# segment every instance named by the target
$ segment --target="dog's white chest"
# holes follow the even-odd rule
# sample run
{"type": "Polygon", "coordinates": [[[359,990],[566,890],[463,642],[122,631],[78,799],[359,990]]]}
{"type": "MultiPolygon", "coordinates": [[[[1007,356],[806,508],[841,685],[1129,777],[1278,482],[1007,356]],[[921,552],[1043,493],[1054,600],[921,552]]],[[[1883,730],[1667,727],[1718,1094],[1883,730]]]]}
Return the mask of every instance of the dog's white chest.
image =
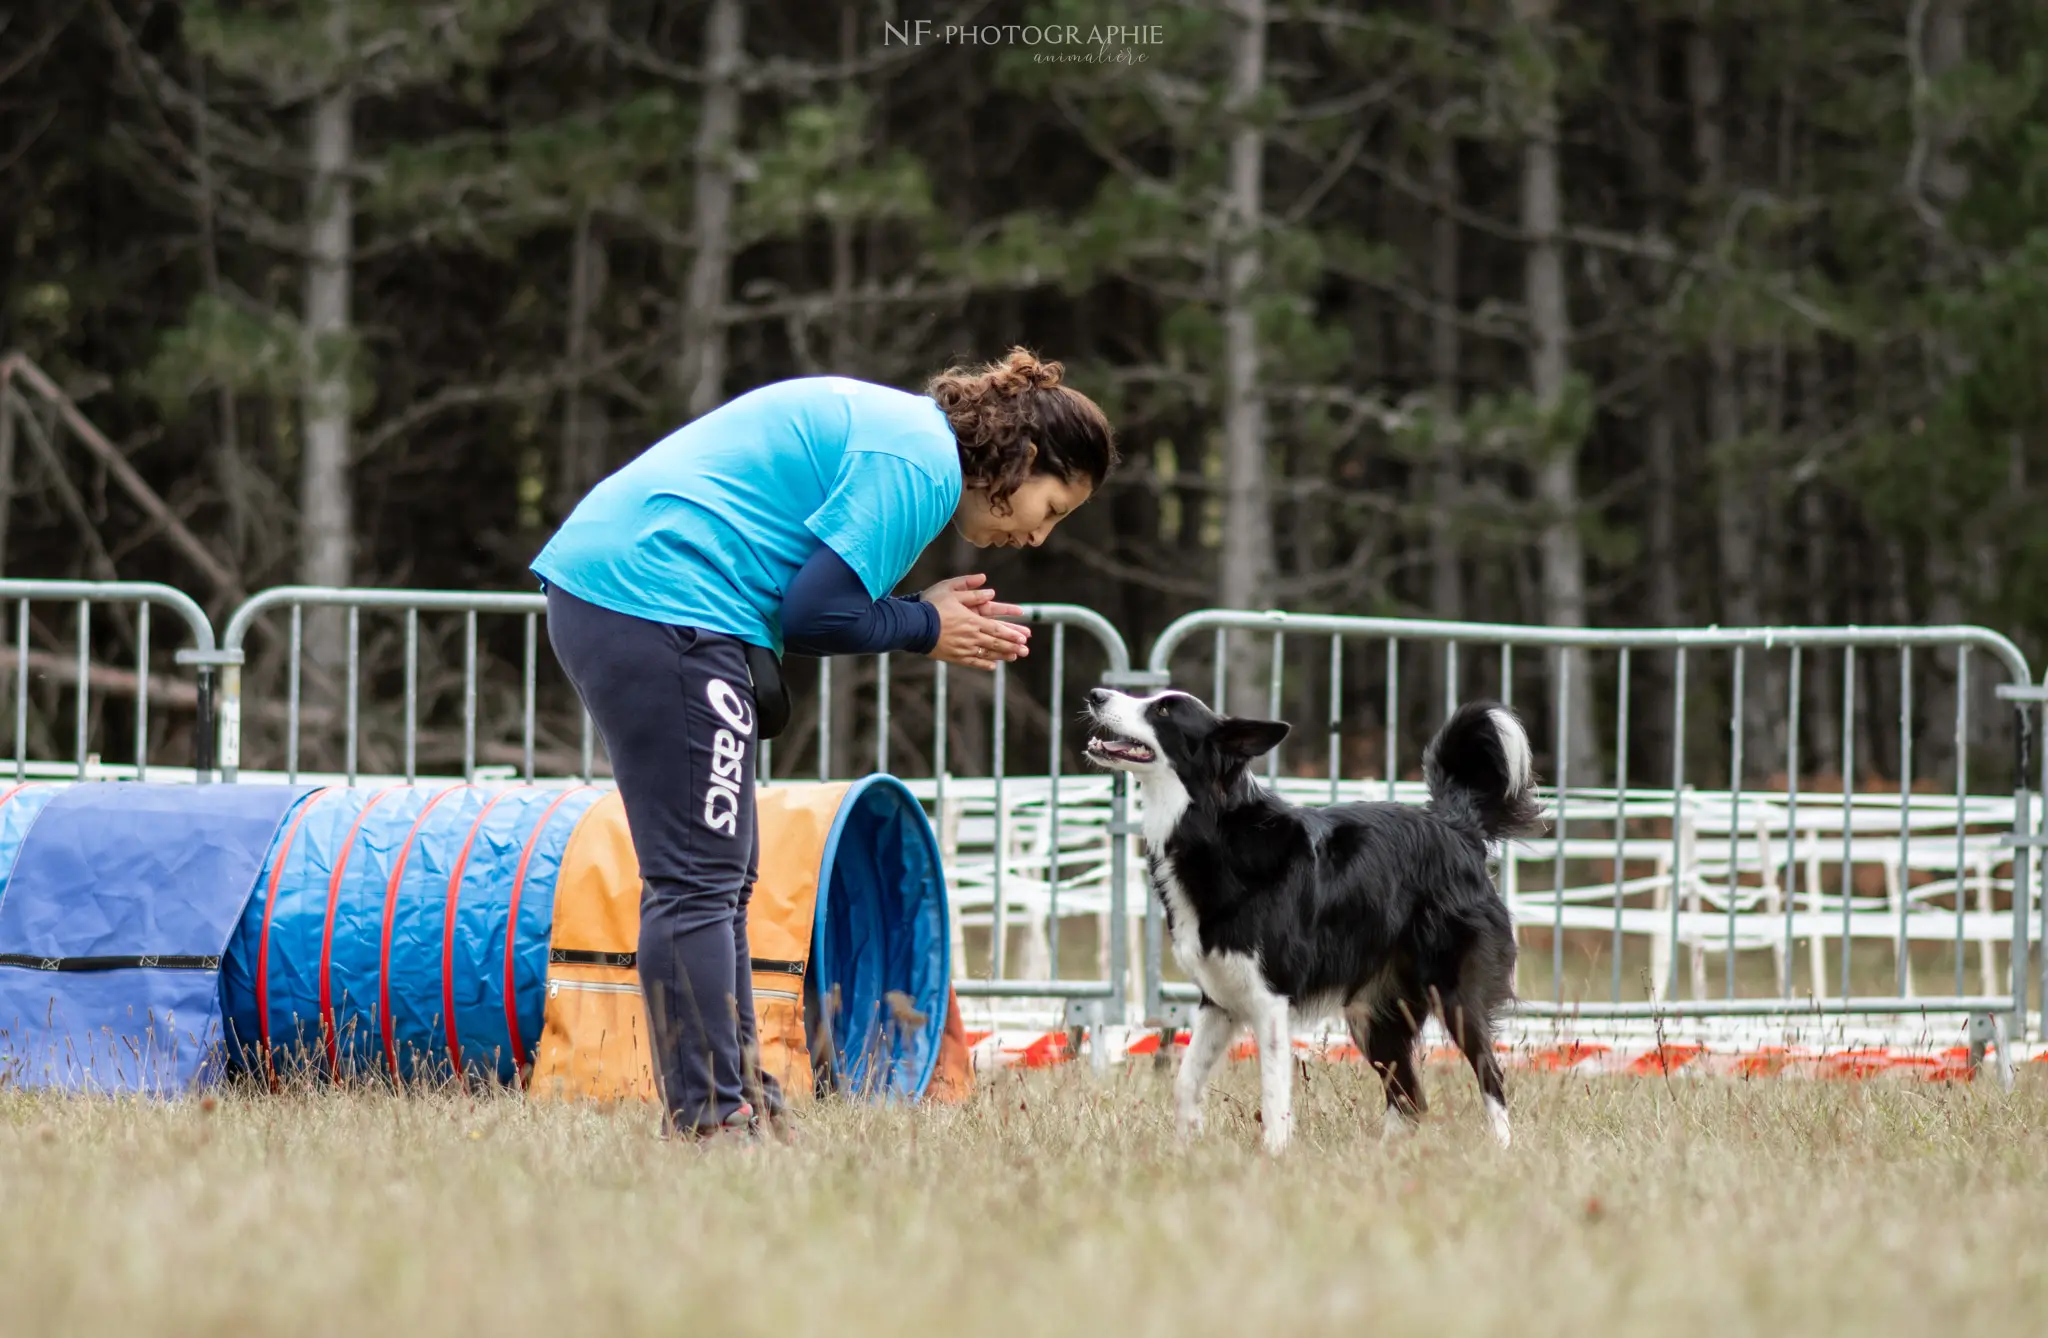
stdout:
{"type": "Polygon", "coordinates": [[[1143,825],[1149,851],[1155,852],[1152,874],[1155,888],[1168,912],[1174,956],[1187,976],[1212,1001],[1237,1018],[1248,1021],[1262,1013],[1273,996],[1254,957],[1240,953],[1210,953],[1203,950],[1198,917],[1181,884],[1171,856],[1165,855],[1172,832],[1187,806],[1187,795],[1176,779],[1148,784],[1143,793],[1143,825]]]}
{"type": "Polygon", "coordinates": [[[1190,979],[1208,998],[1232,1014],[1243,1018],[1270,993],[1254,958],[1240,953],[1210,953],[1202,947],[1197,917],[1175,873],[1171,860],[1163,857],[1157,862],[1155,884],[1168,911],[1174,956],[1190,979]]]}
{"type": "Polygon", "coordinates": [[[1201,983],[1200,972],[1204,957],[1201,947],[1198,920],[1181,886],[1171,860],[1163,857],[1157,861],[1156,872],[1157,888],[1168,914],[1174,954],[1181,966],[1197,983],[1201,983]]]}

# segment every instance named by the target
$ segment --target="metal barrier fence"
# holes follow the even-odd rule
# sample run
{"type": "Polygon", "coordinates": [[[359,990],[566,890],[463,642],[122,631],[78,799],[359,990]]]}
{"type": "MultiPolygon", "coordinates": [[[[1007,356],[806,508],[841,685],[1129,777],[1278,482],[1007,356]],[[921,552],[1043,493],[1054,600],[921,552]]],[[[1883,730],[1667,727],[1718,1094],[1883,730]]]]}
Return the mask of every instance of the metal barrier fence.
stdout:
{"type": "MultiPolygon", "coordinates": [[[[1047,767],[1020,778],[1010,775],[1010,669],[996,668],[989,693],[989,762],[984,775],[954,775],[952,674],[945,664],[932,664],[930,771],[901,776],[930,806],[947,859],[957,927],[985,929],[989,942],[987,975],[956,982],[962,997],[1063,1000],[1073,1022],[1121,1021],[1130,978],[1129,839],[1123,776],[1068,778],[1063,758],[1079,750],[1058,704],[1068,693],[1070,632],[1090,643],[1104,667],[1094,681],[1121,684],[1131,680],[1130,654],[1121,637],[1102,615],[1073,605],[1028,606],[1019,621],[1051,629],[1049,657],[1032,657],[1050,678],[1047,767]],[[1087,978],[1068,977],[1061,968],[1060,924],[1078,913],[1098,920],[1098,974],[1087,978]],[[1011,976],[1009,939],[1024,928],[1032,978],[1011,976]]],[[[423,710],[432,710],[422,683],[422,617],[460,618],[463,667],[459,687],[462,775],[471,781],[481,777],[480,727],[497,734],[483,707],[484,615],[520,621],[517,767],[503,766],[502,778],[594,777],[600,740],[564,683],[545,682],[538,648],[545,597],[537,594],[283,587],[259,593],[233,612],[222,637],[221,756],[223,779],[234,783],[247,771],[245,726],[252,709],[265,705],[251,680],[251,641],[257,629],[282,616],[283,685],[281,774],[298,780],[308,735],[307,621],[310,610],[330,610],[343,621],[339,682],[329,673],[319,709],[339,712],[339,778],[354,785],[363,771],[366,741],[377,743],[407,782],[418,778],[423,710]],[[393,617],[401,624],[401,714],[366,732],[365,614],[393,617]],[[571,709],[581,722],[576,764],[567,770],[539,765],[540,697],[556,689],[558,716],[571,709]]],[[[898,709],[917,687],[882,657],[817,661],[814,701],[818,779],[832,776],[835,745],[857,722],[833,720],[834,675],[865,675],[875,739],[874,770],[889,770],[898,709]]],[[[764,743],[758,761],[762,779],[773,781],[777,749],[764,743]]]]}
{"type": "MultiPolygon", "coordinates": [[[[1968,1014],[1979,1045],[2009,1016],[2024,1028],[2034,821],[2027,775],[2028,707],[2010,716],[2011,799],[1969,794],[1969,749],[1983,722],[1972,720],[1972,659],[1986,660],[2009,680],[2000,697],[2038,697],[2024,656],[2007,638],[1978,627],[1597,630],[1205,610],[1180,619],[1159,636],[1148,665],[1160,680],[1210,633],[1214,696],[1227,700],[1231,634],[1271,638],[1266,701],[1274,717],[1288,714],[1287,643],[1329,643],[1293,687],[1327,688],[1328,772],[1319,780],[1281,776],[1281,753],[1268,756],[1268,782],[1301,798],[1424,798],[1421,784],[1401,781],[1399,728],[1404,717],[1429,719],[1403,691],[1402,667],[1414,647],[1439,648],[1443,711],[1480,688],[1513,704],[1518,683],[1540,674],[1546,730],[1530,722],[1539,758],[1551,740],[1550,835],[1506,852],[1502,881],[1522,938],[1548,931],[1550,997],[1525,1000],[1523,1013],[1614,1019],[1968,1014]],[[1839,652],[1840,771],[1840,794],[1801,795],[1801,708],[1808,696],[1809,652],[1839,652]],[[1914,792],[1915,686],[1939,656],[1953,656],[1955,783],[1952,796],[1914,792]],[[1884,650],[1898,654],[1898,793],[1857,793],[1857,742],[1871,735],[1856,695],[1870,691],[1869,661],[1884,650]],[[1634,658],[1647,652],[1670,658],[1659,693],[1669,700],[1667,789],[1632,788],[1631,695],[1634,658]],[[1385,700],[1376,735],[1384,777],[1345,781],[1344,765],[1347,642],[1381,642],[1385,656],[1369,671],[1385,700]],[[1596,676],[1578,665],[1596,652],[1612,659],[1601,686],[1615,694],[1611,787],[1573,784],[1573,710],[1584,709],[1596,676]],[[1751,787],[1745,748],[1758,727],[1745,669],[1754,658],[1784,690],[1782,788],[1751,787]],[[1701,739],[1694,705],[1725,705],[1726,791],[1694,789],[1686,751],[1701,739]],[[1996,891],[2010,897],[2010,973],[1995,981],[1984,957],[1977,993],[1965,987],[1965,939],[1993,948],[1996,891]],[[1566,943],[1573,936],[1609,955],[1607,999],[1567,997],[1566,943]],[[1953,994],[1919,994],[1913,948],[1934,941],[1954,946],[1953,994]],[[1892,949],[1889,988],[1870,989],[1868,960],[1859,982],[1853,946],[1874,938],[1892,949]],[[1644,999],[1624,998],[1623,955],[1632,941],[1649,943],[1644,999]],[[1468,693],[1459,652],[1495,650],[1498,668],[1475,673],[1468,693]],[[1804,998],[1794,992],[1793,961],[1802,940],[1812,953],[1813,980],[1804,998]],[[1722,652],[1729,662],[1725,679],[1689,678],[1695,661],[1722,652]],[[1722,953],[1725,983],[1717,995],[1705,988],[1704,956],[1722,953]],[[1761,987],[1738,967],[1767,950],[1774,969],[1761,987]],[[1692,999],[1678,998],[1681,949],[1693,953],[1692,999]],[[1884,870],[1882,894],[1870,895],[1855,875],[1875,863],[1884,870]],[[1839,975],[1830,990],[1822,947],[1838,939],[1839,975]],[[1522,886],[1529,864],[1549,864],[1548,886],[1522,886]],[[1547,652],[1534,675],[1514,657],[1518,649],[1547,652]],[[1573,887],[1573,871],[1600,875],[1573,887]],[[1834,890],[1821,873],[1834,864],[1834,890]]],[[[1146,1019],[1172,1022],[1196,991],[1165,979],[1156,898],[1145,928],[1146,1019]]]]}
{"type": "MultiPolygon", "coordinates": [[[[193,778],[203,782],[212,778],[213,672],[220,661],[210,620],[194,600],[174,588],[154,583],[0,579],[0,597],[14,606],[14,775],[17,782],[28,779],[31,678],[69,675],[73,681],[73,763],[75,778],[85,779],[99,762],[93,747],[92,690],[96,677],[105,679],[110,671],[92,660],[94,607],[109,605],[117,617],[132,612],[132,623],[123,617],[115,632],[134,649],[133,680],[119,684],[134,694],[134,763],[128,774],[139,781],[149,775],[152,728],[152,608],[163,608],[182,622],[192,644],[175,652],[174,663],[194,668],[193,778]],[[70,662],[55,653],[33,650],[33,605],[39,602],[69,605],[75,615],[75,644],[70,662]]],[[[50,767],[37,767],[38,774],[52,774],[50,767]]]]}
{"type": "MultiPolygon", "coordinates": [[[[523,620],[524,652],[521,662],[521,779],[535,781],[539,626],[546,602],[540,594],[451,592],[290,586],[270,589],[253,596],[232,614],[222,636],[223,655],[229,662],[222,679],[220,757],[224,781],[236,782],[242,769],[248,641],[263,619],[282,611],[288,615],[283,771],[288,781],[297,781],[301,768],[305,703],[306,610],[331,608],[345,618],[343,681],[338,693],[342,707],[343,777],[352,786],[359,777],[362,737],[362,615],[367,609],[403,615],[403,677],[399,772],[409,784],[418,778],[421,614],[459,614],[462,618],[464,655],[461,685],[462,775],[467,781],[479,779],[477,740],[479,708],[479,615],[517,615],[523,620]]],[[[589,781],[593,768],[593,735],[587,715],[582,720],[579,779],[589,781]]]]}
{"type": "MultiPolygon", "coordinates": [[[[2025,1013],[2036,831],[2026,747],[2036,704],[2048,697],[2007,639],[1978,627],[1600,631],[1205,610],[1160,635],[1144,671],[1107,620],[1087,608],[1037,606],[1023,620],[1049,629],[1030,661],[958,682],[946,667],[909,656],[814,662],[800,688],[815,707],[784,742],[783,775],[764,744],[761,776],[771,781],[810,767],[819,778],[867,768],[853,745],[872,727],[873,769],[895,771],[928,803],[949,867],[957,932],[985,933],[987,970],[959,982],[960,994],[1062,1005],[1070,1024],[1121,1021],[1135,980],[1143,979],[1142,1021],[1164,1025],[1193,991],[1165,978],[1162,924],[1152,899],[1133,905],[1128,880],[1144,877],[1124,777],[1074,772],[1082,739],[1067,700],[1090,684],[1158,685],[1206,645],[1214,700],[1228,700],[1226,637],[1270,637],[1262,699],[1272,715],[1327,716],[1314,774],[1282,774],[1309,731],[1299,729],[1266,775],[1283,793],[1305,801],[1423,795],[1399,765],[1404,734],[1417,752],[1437,702],[1418,703],[1414,684],[1427,679],[1446,711],[1471,686],[1532,706],[1537,744],[1570,738],[1586,685],[1612,695],[1614,725],[1599,759],[1615,784],[1593,786],[1571,772],[1573,749],[1558,754],[1548,795],[1559,821],[1543,841],[1507,853],[1502,884],[1525,940],[1547,937],[1524,1012],[1589,1018],[2025,1013]],[[1953,787],[1933,794],[1915,782],[1921,681],[1953,694],[1953,787]],[[1825,708],[1840,717],[1840,788],[1821,793],[1803,778],[1804,720],[1825,708]],[[1855,780],[1878,706],[1897,705],[1895,792],[1855,780]],[[1783,780],[1751,785],[1759,736],[1754,683],[1776,684],[1783,780]],[[1645,726],[1641,703],[1662,698],[1665,748],[1650,762],[1619,721],[1645,726]],[[1075,968],[1061,938],[1076,916],[1096,923],[1094,969],[1075,968]],[[1970,762],[2015,765],[2009,793],[1972,793],[1970,762]],[[1973,715],[1983,677],[2014,709],[1973,715]],[[1895,695],[1870,670],[1880,654],[1899,658],[1895,695]],[[1950,993],[1918,988],[1937,949],[1950,993]],[[1017,742],[1040,730],[1046,751],[1019,769],[1017,742]],[[1841,690],[1820,703],[1808,681],[1816,667],[1841,690]],[[1725,742],[1703,789],[1700,757],[1725,742]],[[1568,987],[1567,952],[1590,963],[1568,987]],[[1362,671],[1351,645],[1378,642],[1362,671]],[[1726,657],[1724,672],[1702,670],[1705,656],[1726,657]]],[[[219,670],[218,764],[221,780],[252,780],[251,745],[275,764],[263,770],[298,780],[303,771],[416,778],[457,763],[468,780],[589,779],[598,773],[599,740],[540,644],[540,595],[310,588],[269,589],[237,608],[217,642],[204,610],[163,584],[0,580],[0,596],[14,602],[16,777],[215,776],[214,671],[219,670]],[[30,742],[31,678],[71,687],[69,764],[33,760],[63,750],[54,733],[30,742]],[[192,712],[192,770],[167,766],[161,727],[166,702],[192,712]],[[133,675],[94,662],[95,611],[134,652],[133,675]],[[188,634],[170,662],[194,672],[168,682],[151,610],[170,610],[188,634]],[[104,701],[133,693],[134,765],[101,763],[128,727],[104,701]],[[328,618],[337,658],[308,661],[308,619],[328,618]],[[75,646],[32,605],[75,609],[75,646]],[[309,738],[318,734],[332,766],[303,767],[309,738]]],[[[64,698],[46,695],[39,716],[54,723],[64,698]]],[[[2039,901],[2039,941],[2048,942],[2048,897],[2039,901]]]]}

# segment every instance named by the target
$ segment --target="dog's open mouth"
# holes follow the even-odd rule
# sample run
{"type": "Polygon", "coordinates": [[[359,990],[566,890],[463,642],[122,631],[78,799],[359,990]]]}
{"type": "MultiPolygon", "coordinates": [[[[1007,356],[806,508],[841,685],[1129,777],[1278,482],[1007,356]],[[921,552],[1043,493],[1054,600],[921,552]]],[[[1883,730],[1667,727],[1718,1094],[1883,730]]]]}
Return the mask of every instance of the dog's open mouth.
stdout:
{"type": "Polygon", "coordinates": [[[1098,733],[1090,738],[1087,745],[1087,751],[1091,758],[1101,762],[1122,762],[1134,764],[1145,764],[1154,761],[1154,754],[1151,748],[1132,739],[1113,733],[1098,733]]]}

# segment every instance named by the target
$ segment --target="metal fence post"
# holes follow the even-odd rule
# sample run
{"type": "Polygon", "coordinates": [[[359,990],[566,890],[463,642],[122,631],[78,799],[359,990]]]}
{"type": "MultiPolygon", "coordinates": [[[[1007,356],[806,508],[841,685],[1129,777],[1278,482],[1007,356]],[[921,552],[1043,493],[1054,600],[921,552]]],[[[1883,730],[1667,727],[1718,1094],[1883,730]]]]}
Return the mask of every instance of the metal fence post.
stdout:
{"type": "Polygon", "coordinates": [[[221,650],[210,649],[179,651],[176,662],[194,667],[197,693],[197,723],[195,727],[194,752],[195,779],[200,783],[212,782],[216,768],[223,783],[236,783],[239,766],[242,651],[238,648],[221,650]]]}
{"type": "MultiPolygon", "coordinates": [[[[2039,838],[2034,829],[2029,758],[2033,718],[2036,707],[2029,703],[2016,704],[2015,777],[2014,828],[2029,840],[2015,849],[2013,871],[2014,929],[2012,948],[2014,1015],[2006,1036],[2016,1042],[2028,1036],[2030,938],[2033,890],[2034,844],[2039,838]]],[[[2043,991],[2044,1007],[2048,1007],[2048,988],[2043,991]]],[[[2048,967],[2048,951],[2043,952],[2044,967],[2048,967]]]]}
{"type": "Polygon", "coordinates": [[[241,651],[217,649],[179,651],[176,662],[194,667],[197,696],[194,753],[195,781],[210,784],[217,766],[223,783],[234,783],[237,778],[239,746],[241,663],[241,651]]]}
{"type": "Polygon", "coordinates": [[[214,763],[214,675],[212,665],[198,665],[196,671],[196,717],[194,733],[194,758],[195,778],[199,784],[211,782],[214,763]]]}

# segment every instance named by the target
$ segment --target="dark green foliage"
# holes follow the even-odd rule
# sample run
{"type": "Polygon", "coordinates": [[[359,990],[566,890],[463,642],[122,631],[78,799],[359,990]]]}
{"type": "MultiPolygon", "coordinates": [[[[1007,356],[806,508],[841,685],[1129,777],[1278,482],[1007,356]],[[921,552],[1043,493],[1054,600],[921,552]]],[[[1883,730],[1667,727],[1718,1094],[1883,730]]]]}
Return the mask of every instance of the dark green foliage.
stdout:
{"type": "MultiPolygon", "coordinates": [[[[2048,20],[2037,5],[1974,4],[1961,66],[1915,72],[1904,3],[1571,4],[1540,46],[1506,3],[1270,4],[1265,87],[1235,114],[1226,97],[1235,23],[1220,3],[1074,0],[965,6],[977,24],[1116,26],[1109,44],[890,40],[905,7],[771,0],[746,5],[724,391],[822,369],[913,385],[944,364],[1027,341],[1114,408],[1131,466],[1114,494],[1028,563],[990,562],[1006,594],[1099,606],[1137,643],[1215,586],[1227,142],[1241,122],[1266,136],[1256,296],[1281,602],[1334,609],[1428,611],[1431,508],[1449,506],[1470,617],[1534,621],[1532,469],[1553,452],[1577,453],[1594,621],[1649,621],[1647,563],[1674,562],[1693,619],[1722,617],[1713,498],[1736,477],[1761,477],[1756,603],[1770,621],[1952,616],[1997,622],[2034,653],[2048,647],[2048,215],[2048,20]],[[1573,343],[1565,404],[1539,415],[1528,392],[1519,152],[1534,106],[1558,99],[1573,343]],[[1700,182],[1685,44],[1702,31],[1724,62],[1723,179],[1700,182]],[[1676,554],[1650,551],[1646,423],[1662,409],[1674,435],[1676,554]],[[1740,382],[1740,432],[1716,442],[1705,416],[1714,347],[1728,350],[1740,382]],[[1430,293],[1431,224],[1445,208],[1460,222],[1456,305],[1430,293]],[[1438,319],[1461,332],[1451,408],[1435,398],[1429,349],[1438,319]],[[1457,146],[1457,198],[1436,196],[1429,158],[1448,136],[1457,146]],[[1820,545],[1835,589],[1803,589],[1803,555],[1820,545]],[[1438,452],[1455,449],[1460,489],[1433,501],[1438,452]],[[1898,545],[1903,567],[1852,559],[1874,541],[1898,545]],[[1927,174],[1936,157],[1962,174],[1955,199],[1927,174]]],[[[253,5],[17,0],[0,20],[0,344],[46,366],[255,586],[288,578],[301,387],[307,100],[340,78],[354,81],[352,334],[318,350],[353,378],[360,581],[523,587],[523,565],[564,503],[555,489],[570,394],[603,418],[606,468],[673,428],[703,83],[704,5],[582,0],[355,1],[341,30],[319,0],[253,5]],[[571,355],[572,248],[602,262],[578,353],[571,355]],[[228,419],[258,486],[227,496],[218,466],[228,419]],[[269,546],[229,544],[262,507],[269,546]]],[[[74,522],[27,478],[7,532],[6,572],[58,576],[87,570],[74,522]]],[[[128,573],[182,579],[176,558],[149,537],[121,546],[128,573]]],[[[110,537],[140,528],[117,498],[98,517],[110,537]]]]}

